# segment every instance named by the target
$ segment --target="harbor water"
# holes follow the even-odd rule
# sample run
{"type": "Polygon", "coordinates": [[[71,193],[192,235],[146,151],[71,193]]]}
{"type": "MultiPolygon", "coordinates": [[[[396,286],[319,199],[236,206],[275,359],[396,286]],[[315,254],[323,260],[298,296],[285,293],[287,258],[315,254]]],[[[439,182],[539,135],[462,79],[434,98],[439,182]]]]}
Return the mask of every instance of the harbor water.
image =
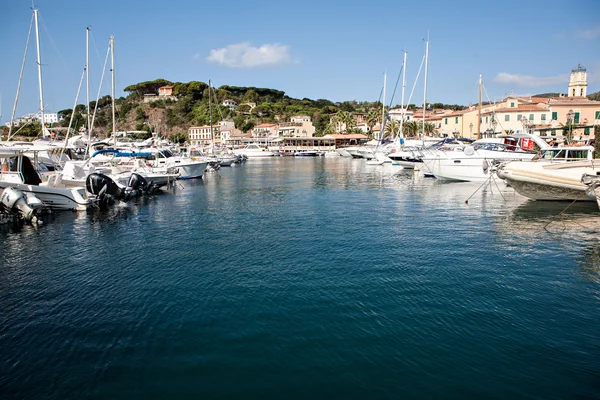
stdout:
{"type": "Polygon", "coordinates": [[[327,398],[600,398],[600,214],[595,203],[570,205],[527,201],[499,182],[478,190],[480,184],[443,183],[389,166],[366,166],[363,161],[338,158],[279,157],[252,161],[207,175],[204,180],[179,182],[175,190],[103,211],[58,213],[45,219],[43,226],[0,227],[0,399],[327,398]]]}

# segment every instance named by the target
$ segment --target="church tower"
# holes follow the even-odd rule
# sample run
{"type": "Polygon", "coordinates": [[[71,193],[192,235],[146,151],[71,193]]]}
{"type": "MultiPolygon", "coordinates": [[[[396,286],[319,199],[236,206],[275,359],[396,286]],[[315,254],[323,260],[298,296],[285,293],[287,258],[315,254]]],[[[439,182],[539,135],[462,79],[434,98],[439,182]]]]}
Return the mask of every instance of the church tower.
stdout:
{"type": "Polygon", "coordinates": [[[578,66],[572,70],[570,76],[570,80],[568,88],[568,97],[585,97],[587,94],[587,73],[585,68],[579,63],[578,66]]]}

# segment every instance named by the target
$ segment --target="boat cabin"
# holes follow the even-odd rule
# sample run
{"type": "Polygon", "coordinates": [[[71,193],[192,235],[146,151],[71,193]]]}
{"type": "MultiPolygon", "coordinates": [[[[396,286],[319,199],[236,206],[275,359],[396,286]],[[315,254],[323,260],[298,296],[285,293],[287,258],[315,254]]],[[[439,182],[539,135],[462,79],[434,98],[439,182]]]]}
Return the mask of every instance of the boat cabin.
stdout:
{"type": "Polygon", "coordinates": [[[558,162],[573,161],[577,161],[590,160],[594,158],[594,146],[567,146],[565,147],[555,147],[548,149],[542,151],[541,155],[536,159],[543,160],[554,161],[558,162]]]}

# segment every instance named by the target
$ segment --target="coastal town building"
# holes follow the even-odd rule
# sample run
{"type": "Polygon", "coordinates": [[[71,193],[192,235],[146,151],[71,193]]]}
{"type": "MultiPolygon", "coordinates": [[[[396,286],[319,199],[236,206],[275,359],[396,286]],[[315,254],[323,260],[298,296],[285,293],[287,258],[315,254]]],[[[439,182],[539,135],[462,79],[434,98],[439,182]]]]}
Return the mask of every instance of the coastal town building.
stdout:
{"type": "Polygon", "coordinates": [[[414,115],[413,111],[403,108],[397,108],[389,110],[388,115],[390,120],[392,120],[401,121],[403,118],[405,122],[410,121],[414,119],[414,115]]]}
{"type": "MultiPolygon", "coordinates": [[[[17,127],[18,126],[31,122],[41,122],[42,118],[42,113],[38,112],[36,113],[32,113],[16,118],[13,122],[13,126],[17,127]]],[[[52,124],[57,123],[60,119],[57,113],[44,113],[44,122],[47,124],[52,124]]],[[[6,126],[10,126],[10,121],[6,122],[6,126]]]]}
{"type": "Polygon", "coordinates": [[[212,137],[211,134],[211,126],[207,126],[193,126],[189,128],[188,133],[189,142],[192,147],[205,147],[211,145],[214,137],[215,139],[215,144],[219,144],[221,139],[220,133],[221,125],[212,125],[212,137]]]}
{"type": "Polygon", "coordinates": [[[149,103],[158,100],[165,100],[178,101],[177,97],[173,95],[173,90],[174,86],[170,85],[166,85],[158,88],[158,94],[154,93],[150,93],[144,94],[144,103],[149,103]]]}
{"type": "Polygon", "coordinates": [[[252,131],[252,136],[255,137],[274,137],[278,136],[278,132],[279,124],[274,124],[264,123],[256,126],[252,131]]]}
{"type": "Polygon", "coordinates": [[[568,96],[573,97],[585,97],[587,94],[587,72],[585,68],[579,63],[578,66],[571,71],[569,85],[568,96]]]}
{"type": "Polygon", "coordinates": [[[287,137],[313,137],[316,130],[312,123],[311,117],[307,116],[293,116],[290,118],[290,122],[283,122],[279,124],[278,132],[278,136],[287,137]]]}
{"type": "Polygon", "coordinates": [[[231,99],[225,99],[221,104],[221,105],[228,108],[233,111],[238,107],[238,105],[236,101],[231,99]]]}
{"type": "Polygon", "coordinates": [[[218,143],[223,144],[223,145],[227,144],[231,141],[233,137],[240,136],[243,132],[240,130],[235,128],[235,125],[233,121],[219,121],[219,132],[218,143]]]}

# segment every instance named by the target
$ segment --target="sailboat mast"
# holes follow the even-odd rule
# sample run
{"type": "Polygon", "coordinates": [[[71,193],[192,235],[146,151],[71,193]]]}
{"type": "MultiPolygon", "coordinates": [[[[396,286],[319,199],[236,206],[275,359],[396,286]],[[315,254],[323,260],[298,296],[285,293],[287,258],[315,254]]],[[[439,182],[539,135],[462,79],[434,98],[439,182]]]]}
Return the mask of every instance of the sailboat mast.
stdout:
{"type": "Polygon", "coordinates": [[[378,139],[379,143],[382,139],[383,135],[383,131],[385,123],[385,114],[386,94],[387,73],[385,70],[384,75],[383,95],[382,110],[382,118],[380,134],[378,139]]]}
{"type": "Polygon", "coordinates": [[[406,74],[406,67],[407,53],[408,52],[404,51],[403,66],[402,88],[401,100],[402,114],[402,118],[400,124],[400,137],[404,137],[403,132],[403,123],[406,116],[406,110],[404,102],[405,98],[406,74]]]}
{"type": "Polygon", "coordinates": [[[41,62],[41,58],[40,41],[39,34],[38,13],[38,9],[34,9],[35,28],[36,34],[37,56],[38,75],[39,91],[39,96],[41,119],[42,131],[42,135],[45,136],[45,121],[43,95],[42,75],[41,62]]]}
{"type": "Polygon", "coordinates": [[[480,134],[481,128],[481,118],[482,98],[482,76],[480,73],[479,80],[478,101],[478,107],[477,128],[477,140],[481,139],[481,132],[480,134]]]}
{"type": "Polygon", "coordinates": [[[87,119],[88,141],[88,151],[91,144],[91,137],[90,110],[89,106],[90,102],[89,83],[89,36],[90,28],[86,26],[86,61],[85,65],[86,75],[86,99],[87,119]]]}
{"type": "Polygon", "coordinates": [[[112,111],[112,132],[114,139],[114,144],[116,148],[117,142],[116,132],[115,103],[115,81],[114,58],[114,36],[110,36],[111,60],[111,76],[112,80],[111,85],[111,89],[112,111]]]}
{"type": "Polygon", "coordinates": [[[211,140],[211,154],[214,153],[214,138],[213,134],[212,117],[212,100],[211,93],[212,89],[211,82],[209,79],[209,125],[211,140]]]}
{"type": "Polygon", "coordinates": [[[429,41],[429,37],[426,42],[425,64],[424,87],[424,91],[423,114],[422,135],[422,139],[423,147],[425,144],[425,118],[427,99],[427,89],[428,67],[428,55],[429,41]]]}

